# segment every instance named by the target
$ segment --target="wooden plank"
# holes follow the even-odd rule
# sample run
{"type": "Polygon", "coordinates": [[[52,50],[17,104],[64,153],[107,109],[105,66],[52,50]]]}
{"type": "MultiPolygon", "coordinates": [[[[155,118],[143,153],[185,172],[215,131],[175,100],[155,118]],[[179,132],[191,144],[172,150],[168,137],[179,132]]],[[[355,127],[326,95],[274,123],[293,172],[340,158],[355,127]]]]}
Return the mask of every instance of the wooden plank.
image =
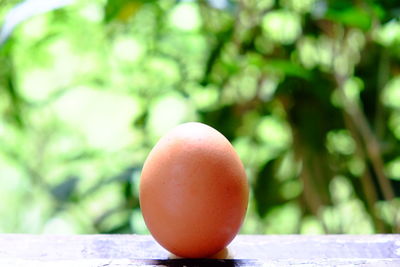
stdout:
{"type": "Polygon", "coordinates": [[[199,260],[177,259],[157,244],[151,236],[137,235],[36,235],[14,234],[0,234],[0,266],[156,266],[294,266],[400,266],[400,235],[366,235],[362,236],[340,235],[311,236],[293,235],[281,235],[255,236],[243,235],[237,236],[226,252],[224,259],[205,259],[199,260]]]}

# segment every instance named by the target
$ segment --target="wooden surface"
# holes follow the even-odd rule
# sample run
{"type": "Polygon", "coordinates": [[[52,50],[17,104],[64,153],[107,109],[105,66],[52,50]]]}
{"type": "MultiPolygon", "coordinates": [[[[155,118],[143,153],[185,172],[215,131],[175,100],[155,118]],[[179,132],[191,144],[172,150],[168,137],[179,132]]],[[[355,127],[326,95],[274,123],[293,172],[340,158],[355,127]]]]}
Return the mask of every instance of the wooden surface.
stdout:
{"type": "Polygon", "coordinates": [[[395,266],[400,267],[400,235],[381,235],[359,236],[340,235],[316,236],[283,235],[279,236],[237,236],[228,248],[228,256],[221,260],[206,259],[198,260],[176,259],[153,240],[151,236],[133,235],[36,235],[0,234],[0,266],[121,266],[245,266],[367,266],[395,266]]]}

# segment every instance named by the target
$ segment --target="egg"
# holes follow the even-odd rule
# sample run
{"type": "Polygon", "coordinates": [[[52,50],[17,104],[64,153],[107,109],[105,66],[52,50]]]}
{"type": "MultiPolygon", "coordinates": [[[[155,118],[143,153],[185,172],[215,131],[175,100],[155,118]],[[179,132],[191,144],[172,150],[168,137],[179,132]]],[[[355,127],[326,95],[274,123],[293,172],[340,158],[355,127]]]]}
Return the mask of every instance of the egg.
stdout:
{"type": "Polygon", "coordinates": [[[195,122],[189,122],[177,126],[164,135],[153,148],[145,161],[140,178],[140,188],[139,192],[140,204],[144,220],[151,234],[159,244],[177,256],[189,258],[201,258],[210,257],[225,248],[237,234],[244,219],[248,202],[249,189],[244,167],[233,147],[223,135],[213,128],[204,124],[195,122]]]}

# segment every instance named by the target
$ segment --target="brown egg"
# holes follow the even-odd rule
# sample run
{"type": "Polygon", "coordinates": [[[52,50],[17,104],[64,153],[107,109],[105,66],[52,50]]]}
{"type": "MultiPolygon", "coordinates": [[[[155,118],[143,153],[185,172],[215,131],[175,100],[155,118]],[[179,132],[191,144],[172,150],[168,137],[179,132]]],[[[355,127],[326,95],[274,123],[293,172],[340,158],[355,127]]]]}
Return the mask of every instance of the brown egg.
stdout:
{"type": "Polygon", "coordinates": [[[244,218],[247,209],[249,189],[244,168],[236,152],[228,140],[216,130],[204,124],[192,122],[177,126],[161,138],[150,153],[144,164],[140,181],[140,203],[145,222],[153,237],[165,248],[174,254],[181,257],[196,258],[209,257],[223,249],[229,244],[238,232],[244,218]]]}

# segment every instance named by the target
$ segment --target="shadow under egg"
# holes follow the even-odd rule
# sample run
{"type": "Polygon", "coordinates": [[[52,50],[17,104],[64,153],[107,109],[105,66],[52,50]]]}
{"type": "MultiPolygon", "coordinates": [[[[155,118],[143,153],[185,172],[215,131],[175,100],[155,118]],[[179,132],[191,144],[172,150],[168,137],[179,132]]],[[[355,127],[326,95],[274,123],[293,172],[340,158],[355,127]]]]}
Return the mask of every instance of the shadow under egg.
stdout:
{"type": "MultiPolygon", "coordinates": [[[[232,259],[231,254],[230,256],[229,250],[226,246],[225,248],[213,255],[205,258],[203,259],[232,259]]],[[[170,253],[168,256],[168,259],[186,259],[181,257],[180,257],[174,254],[170,253]]]]}

